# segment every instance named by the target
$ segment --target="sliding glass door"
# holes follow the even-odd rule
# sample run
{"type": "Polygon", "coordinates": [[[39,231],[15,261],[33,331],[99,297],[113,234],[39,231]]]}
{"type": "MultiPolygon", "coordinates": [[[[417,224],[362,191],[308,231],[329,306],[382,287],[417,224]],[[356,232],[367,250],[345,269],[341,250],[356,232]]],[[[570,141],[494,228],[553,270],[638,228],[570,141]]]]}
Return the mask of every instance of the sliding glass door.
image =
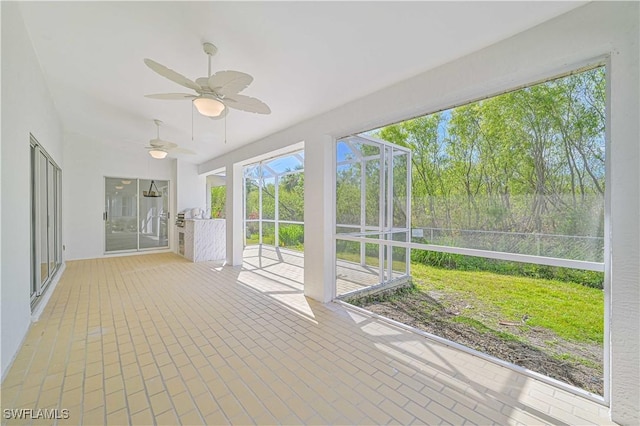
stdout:
{"type": "Polygon", "coordinates": [[[139,182],[139,200],[140,212],[138,237],[139,241],[139,249],[147,249],[168,247],[168,236],[169,182],[165,180],[149,180],[141,179],[139,182]]]}
{"type": "Polygon", "coordinates": [[[31,180],[30,184],[31,220],[31,270],[30,291],[32,306],[43,293],[62,263],[61,212],[61,170],[44,149],[40,146],[35,138],[31,135],[31,180]]]}
{"type": "Polygon", "coordinates": [[[117,178],[105,177],[105,210],[104,214],[105,226],[105,252],[131,251],[164,248],[168,248],[169,190],[169,181],[126,178],[119,177],[117,178]]]}
{"type": "Polygon", "coordinates": [[[137,250],[137,222],[138,214],[137,197],[138,189],[137,180],[133,179],[111,178],[107,177],[105,180],[105,193],[106,197],[105,202],[105,248],[106,252],[119,251],[137,250]]]}

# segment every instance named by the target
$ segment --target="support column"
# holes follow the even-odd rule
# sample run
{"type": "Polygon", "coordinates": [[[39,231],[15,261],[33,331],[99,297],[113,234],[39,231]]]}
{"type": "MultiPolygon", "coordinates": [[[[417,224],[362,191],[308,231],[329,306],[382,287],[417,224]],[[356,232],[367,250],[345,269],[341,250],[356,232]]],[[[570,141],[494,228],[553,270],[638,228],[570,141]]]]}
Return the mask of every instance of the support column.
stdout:
{"type": "MultiPolygon", "coordinates": [[[[640,92],[640,61],[637,42],[638,26],[636,19],[635,30],[635,41],[611,55],[607,70],[609,107],[606,128],[608,132],[609,150],[607,154],[608,172],[606,183],[610,206],[610,218],[605,224],[610,224],[611,240],[604,248],[610,247],[610,279],[609,305],[604,310],[608,312],[610,343],[610,353],[605,355],[605,362],[609,359],[611,420],[620,424],[640,424],[640,322],[638,315],[640,308],[640,170],[638,166],[640,162],[640,128],[638,120],[640,113],[640,104],[638,96],[640,92]]],[[[633,11],[638,16],[637,4],[633,11]]],[[[605,290],[605,303],[608,294],[605,290]]]]}
{"type": "Polygon", "coordinates": [[[304,216],[305,227],[304,234],[305,239],[304,256],[304,292],[306,296],[324,303],[332,300],[335,294],[335,263],[334,218],[335,214],[334,199],[335,173],[334,169],[335,141],[330,135],[319,135],[305,140],[305,154],[304,168],[305,178],[304,195],[305,199],[304,216]]]}
{"type": "Polygon", "coordinates": [[[226,166],[226,258],[227,264],[235,266],[241,266],[243,261],[243,251],[244,247],[243,234],[243,224],[244,220],[243,203],[243,173],[241,165],[231,163],[226,166]]]}

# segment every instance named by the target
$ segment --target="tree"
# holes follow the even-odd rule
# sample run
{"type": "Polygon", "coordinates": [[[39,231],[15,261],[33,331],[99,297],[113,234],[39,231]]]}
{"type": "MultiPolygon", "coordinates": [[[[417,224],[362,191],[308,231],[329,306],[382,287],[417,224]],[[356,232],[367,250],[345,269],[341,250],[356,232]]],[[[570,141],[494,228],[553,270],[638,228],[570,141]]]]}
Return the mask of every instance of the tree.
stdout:
{"type": "MultiPolygon", "coordinates": [[[[412,149],[412,221],[414,226],[491,232],[474,234],[475,241],[457,241],[452,244],[484,244],[493,249],[531,253],[534,249],[515,238],[516,234],[564,234],[570,236],[603,236],[604,183],[605,69],[601,67],[454,108],[385,127],[374,133],[379,138],[412,149]]],[[[577,239],[570,244],[554,243],[545,249],[549,253],[574,258],[593,257],[585,260],[602,260],[602,243],[594,249],[598,254],[578,252],[580,247],[572,254],[570,247],[577,239]]],[[[349,190],[356,196],[358,175],[355,169],[345,170],[341,173],[352,173],[341,183],[350,182],[349,190]]],[[[374,168],[367,165],[366,175],[370,176],[374,168]]],[[[348,187],[340,187],[342,199],[348,187]]]]}

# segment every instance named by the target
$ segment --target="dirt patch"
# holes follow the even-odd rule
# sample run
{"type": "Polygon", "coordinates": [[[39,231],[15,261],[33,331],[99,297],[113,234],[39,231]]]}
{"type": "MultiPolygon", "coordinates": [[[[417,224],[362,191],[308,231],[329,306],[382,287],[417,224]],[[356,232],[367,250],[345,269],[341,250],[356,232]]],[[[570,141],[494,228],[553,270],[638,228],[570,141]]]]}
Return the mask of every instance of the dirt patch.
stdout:
{"type": "Polygon", "coordinates": [[[429,293],[415,290],[397,292],[383,295],[350,300],[346,301],[375,313],[488,354],[495,357],[575,386],[599,395],[603,395],[603,348],[596,344],[578,344],[564,340],[545,328],[527,326],[526,318],[519,322],[503,321],[486,309],[473,309],[466,300],[458,296],[433,292],[429,293]]]}

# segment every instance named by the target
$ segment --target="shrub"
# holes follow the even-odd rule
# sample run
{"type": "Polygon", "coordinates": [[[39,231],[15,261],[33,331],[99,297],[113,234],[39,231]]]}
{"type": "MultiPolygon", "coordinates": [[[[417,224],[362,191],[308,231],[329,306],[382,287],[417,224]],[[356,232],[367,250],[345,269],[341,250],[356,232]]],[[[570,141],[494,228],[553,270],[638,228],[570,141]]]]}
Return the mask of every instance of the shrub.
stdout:
{"type": "Polygon", "coordinates": [[[298,246],[304,244],[304,229],[302,225],[286,225],[282,224],[279,228],[279,240],[281,246],[298,246]]]}

